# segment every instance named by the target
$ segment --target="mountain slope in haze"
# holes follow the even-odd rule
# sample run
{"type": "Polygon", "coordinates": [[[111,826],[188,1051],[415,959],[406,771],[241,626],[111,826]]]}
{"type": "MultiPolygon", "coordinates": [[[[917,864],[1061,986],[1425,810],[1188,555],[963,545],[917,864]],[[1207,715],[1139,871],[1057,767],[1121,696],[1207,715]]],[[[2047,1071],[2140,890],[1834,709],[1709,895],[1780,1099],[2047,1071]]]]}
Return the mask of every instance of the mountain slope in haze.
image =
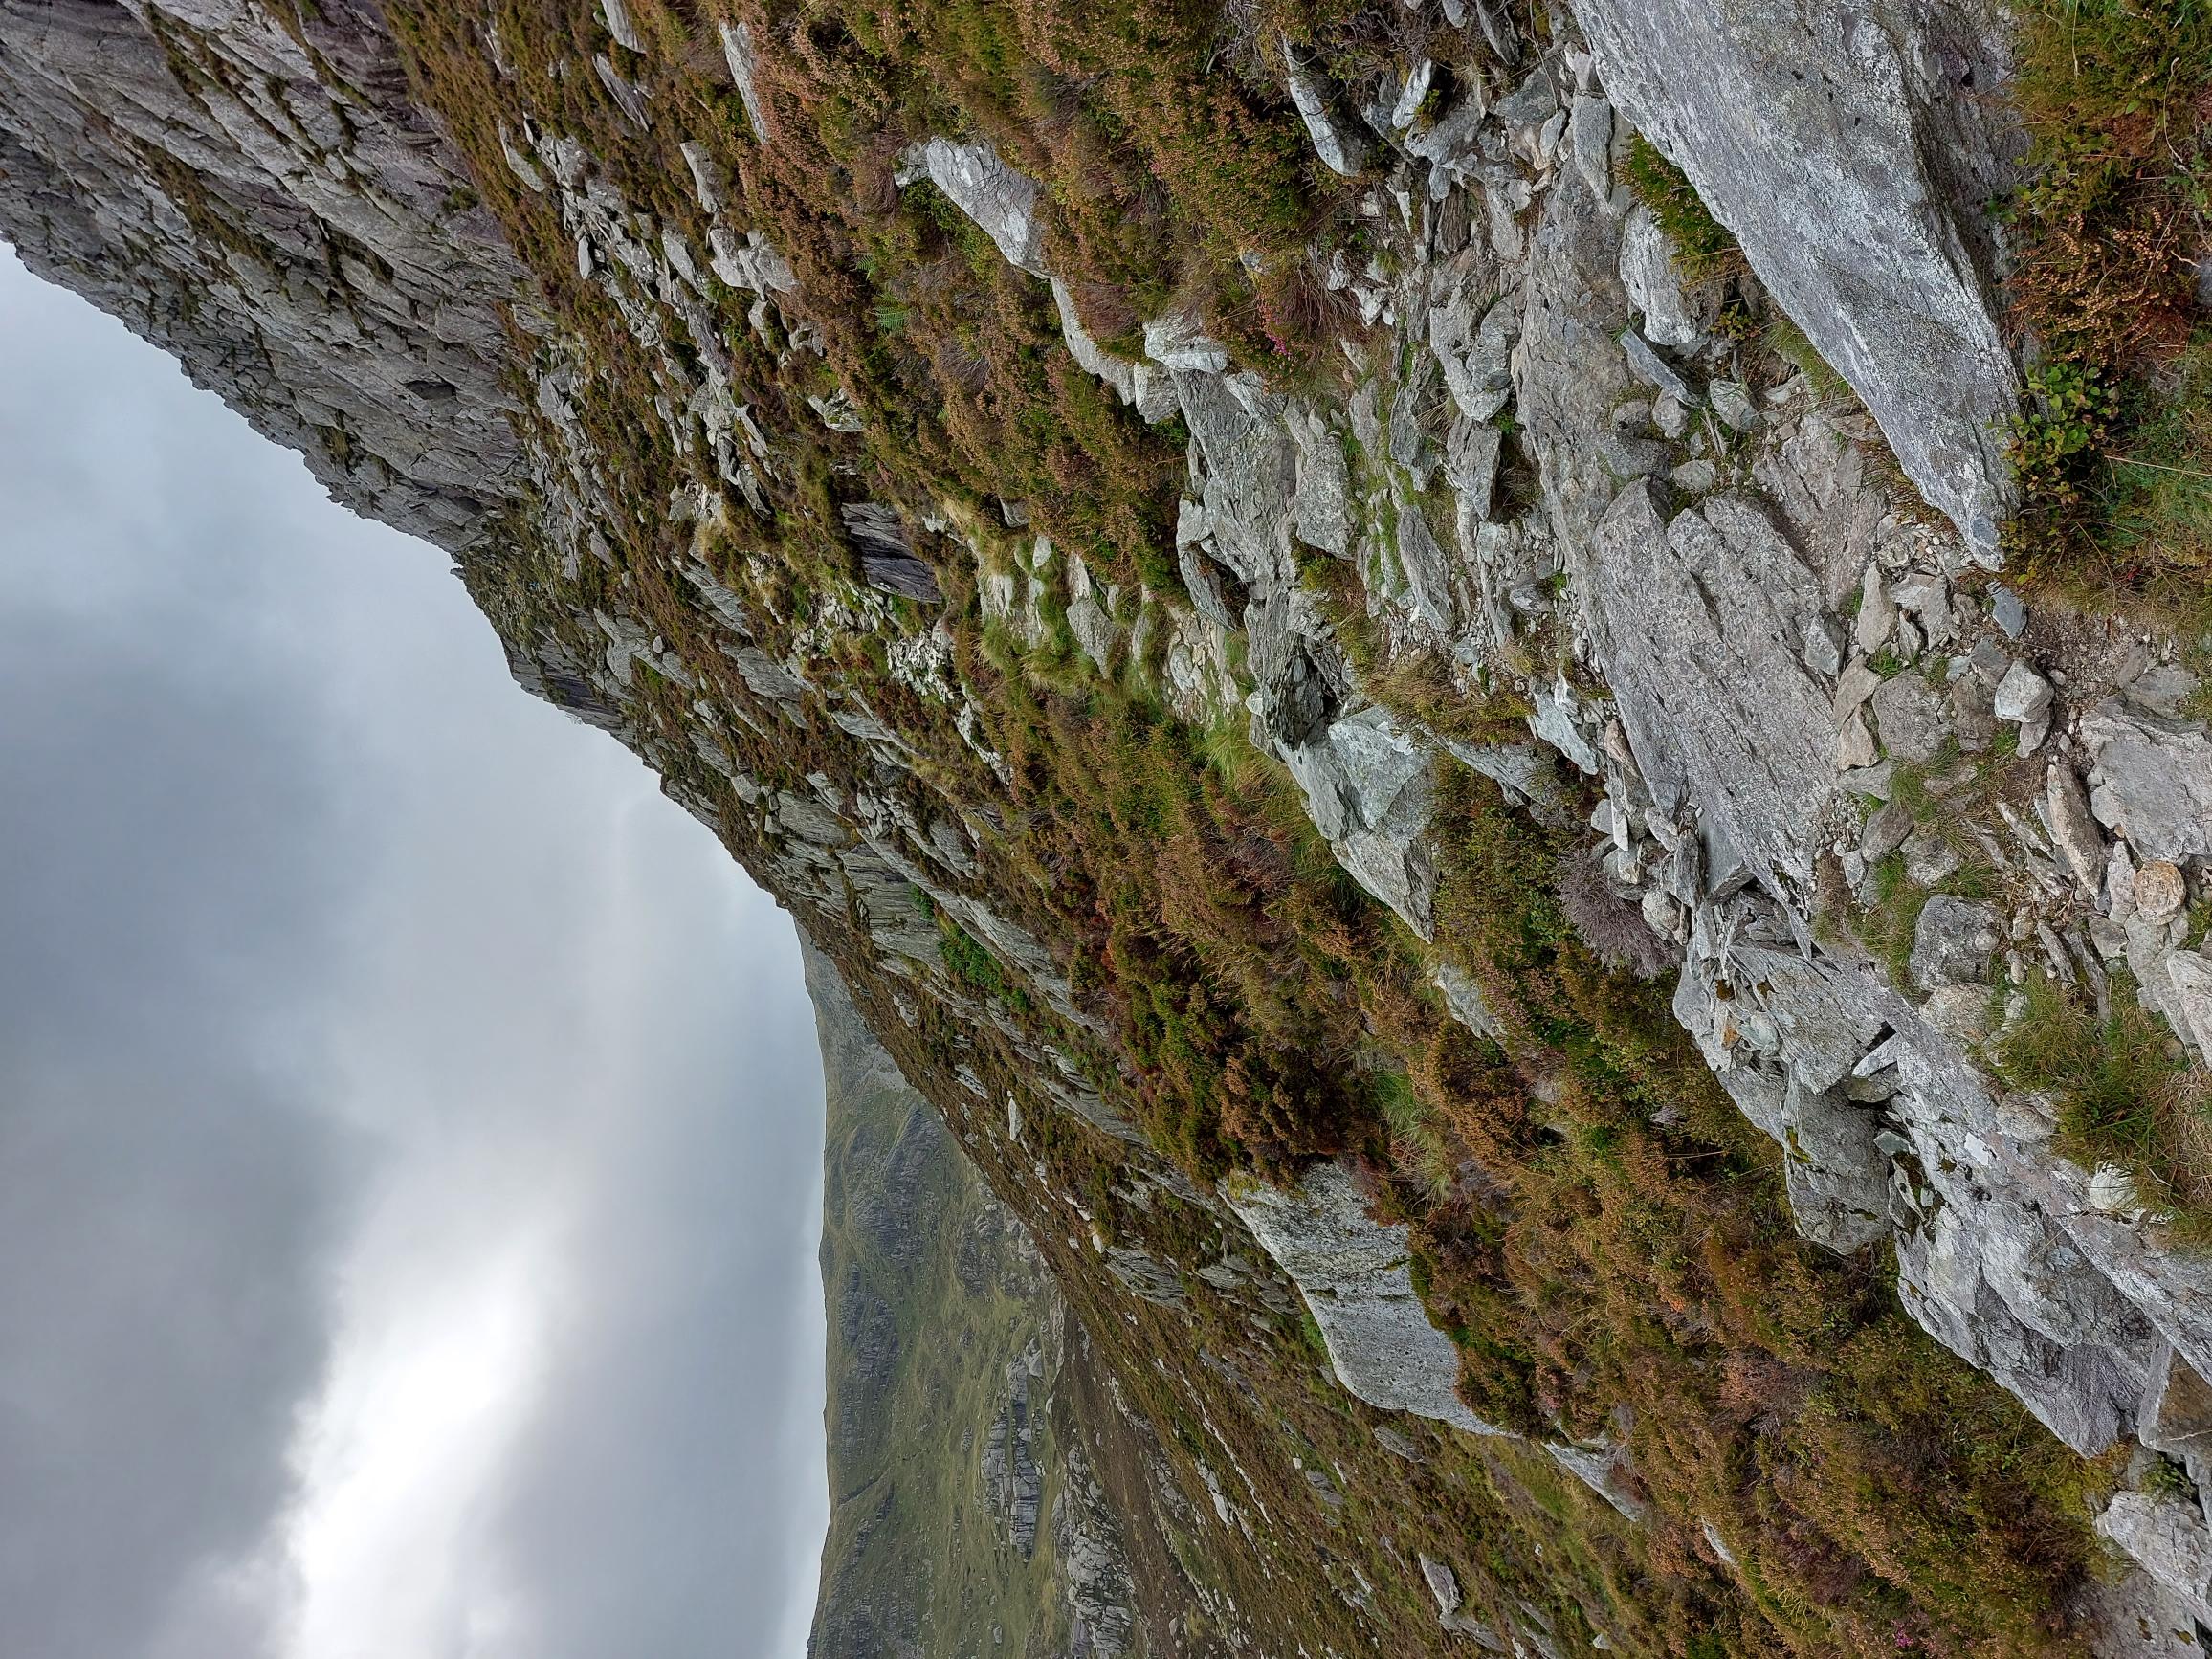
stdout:
{"type": "Polygon", "coordinates": [[[1206,1649],[1204,1634],[1186,1628],[1191,1592],[1162,1547],[1167,1529],[1156,1451],[1109,1405],[1095,1362],[1021,1223],[987,1191],[937,1112],[903,1077],[863,1023],[828,961],[809,947],[805,954],[823,1053],[827,1109],[823,1271],[830,1333],[827,1414],[831,1512],[810,1659],[958,1659],[987,1653],[1032,1659],[1101,1659],[1206,1649]]]}

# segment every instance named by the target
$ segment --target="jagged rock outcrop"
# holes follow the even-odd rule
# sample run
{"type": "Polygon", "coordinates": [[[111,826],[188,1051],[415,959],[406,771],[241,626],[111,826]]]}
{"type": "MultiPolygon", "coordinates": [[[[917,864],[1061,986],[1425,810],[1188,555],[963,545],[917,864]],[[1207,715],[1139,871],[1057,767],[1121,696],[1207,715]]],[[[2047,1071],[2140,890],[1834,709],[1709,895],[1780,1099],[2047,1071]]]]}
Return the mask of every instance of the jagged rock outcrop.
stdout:
{"type": "Polygon", "coordinates": [[[268,436],[303,453],[319,478],[343,503],[458,552],[520,498],[527,481],[511,379],[515,330],[545,327],[535,290],[434,120],[407,97],[405,69],[376,6],[346,0],[297,9],[232,0],[124,5],[112,0],[10,0],[0,7],[0,226],[32,270],[80,293],[176,356],[198,385],[216,390],[268,436]]]}
{"type": "Polygon", "coordinates": [[[1930,503],[1952,518],[1975,558],[1993,558],[2011,493],[2002,444],[2018,404],[2018,378],[1987,300],[1987,276],[1962,226],[1993,193],[1992,136],[1958,143],[1960,125],[1987,119],[1981,95],[2000,83],[2006,49],[1994,9],[1973,23],[1925,0],[1839,8],[1808,3],[1745,11],[1707,0],[1575,0],[1606,89],[1640,129],[1688,174],[1715,216],[1736,235],[1755,270],[1878,420],[1894,454],[1930,503]]]}

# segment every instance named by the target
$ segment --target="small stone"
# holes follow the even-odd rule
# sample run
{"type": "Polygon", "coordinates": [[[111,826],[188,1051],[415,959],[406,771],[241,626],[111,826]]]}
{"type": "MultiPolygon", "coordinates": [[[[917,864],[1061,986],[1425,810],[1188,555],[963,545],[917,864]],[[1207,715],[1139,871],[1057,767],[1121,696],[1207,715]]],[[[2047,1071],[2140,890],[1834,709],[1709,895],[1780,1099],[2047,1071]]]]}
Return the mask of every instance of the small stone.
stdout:
{"type": "MultiPolygon", "coordinates": [[[[1951,722],[1958,735],[1961,748],[1972,755],[1985,752],[1994,741],[1997,730],[1990,687],[1977,675],[1964,671],[1953,681],[1951,695],[1951,722]]],[[[1954,671],[1966,668],[1962,660],[1954,660],[1954,671]]]]}
{"type": "Polygon", "coordinates": [[[1679,441],[1688,430],[1690,420],[1689,411],[1683,403],[1670,395],[1663,393],[1655,398],[1651,406],[1652,420],[1664,436],[1670,441],[1679,441]]]}
{"type": "Polygon", "coordinates": [[[2135,912],[2135,885],[2136,874],[2129,849],[2124,841],[2112,846],[2105,874],[2104,897],[2106,912],[2114,922],[2123,922],[2135,912]]]}
{"type": "Polygon", "coordinates": [[[2109,918],[2101,915],[2092,915],[2088,921],[2089,936],[2100,958],[2108,962],[2125,957],[2129,939],[2125,927],[2109,918]]]}
{"type": "Polygon", "coordinates": [[[1720,420],[1732,430],[1740,432],[1748,431],[1762,424],[1762,418],[1741,383],[1732,380],[1714,380],[1708,386],[1708,395],[1712,408],[1720,420]]]}
{"type": "Polygon", "coordinates": [[[2008,638],[2018,639],[2025,628],[2026,616],[2024,603],[2014,591],[1999,584],[1989,589],[1992,618],[2008,638]]]}
{"type": "Polygon", "coordinates": [[[2032,755],[2039,749],[2048,734],[2051,723],[2051,712],[2046,709],[2041,716],[2023,724],[2017,751],[2023,756],[2032,755]]]}
{"type": "Polygon", "coordinates": [[[2140,708],[2168,719],[2179,718],[2181,704],[2197,692],[2199,681],[2196,675],[2177,666],[2166,665],[2149,669],[2127,685],[2123,694],[2127,701],[2140,708]]]}
{"type": "Polygon", "coordinates": [[[1869,564],[1863,579],[1860,609],[1855,622],[1854,636],[1859,651],[1869,656],[1878,652],[1889,636],[1896,616],[1895,608],[1885,591],[1878,568],[1869,564]]]}
{"type": "Polygon", "coordinates": [[[2212,964],[2201,954],[2178,950],[2166,959],[2166,972],[2181,1017],[2178,1023],[2195,1045],[2199,1057],[2212,1063],[2212,964]]]}
{"type": "Polygon", "coordinates": [[[1385,1425],[1378,1425],[1372,1431],[1376,1442],[1392,1454],[1405,1461],[1418,1463],[1427,1461],[1420,1449],[1405,1434],[1385,1425]]]}
{"type": "Polygon", "coordinates": [[[1939,697],[1920,675],[1909,672],[1884,682],[1869,698],[1884,750],[1892,758],[1910,764],[1923,763],[1936,758],[1946,735],[1946,699],[1939,697]]]}
{"type": "Polygon", "coordinates": [[[2123,827],[2137,856],[2181,860],[2212,853],[2212,739],[2199,721],[2179,722],[2135,714],[2110,699],[2091,709],[2081,720],[2081,737],[2096,766],[2100,784],[2091,803],[2102,823],[2123,827]]]}
{"type": "Polygon", "coordinates": [[[2050,683],[2024,662],[2017,661],[2012,664],[1997,686],[1993,697],[1993,713],[2001,719],[2024,724],[2037,720],[2048,711],[2053,697],[2050,683]]]}
{"type": "Polygon", "coordinates": [[[1976,1043],[1986,1037],[1989,1028],[1989,992],[1980,984],[1954,984],[1937,987],[1929,997],[1921,1011],[1923,1017],[1941,1033],[1962,1043],[1976,1043]]]}
{"type": "Polygon", "coordinates": [[[1869,860],[1878,860],[1898,850],[1913,830],[1913,818],[1900,803],[1890,801],[1870,815],[1866,824],[1859,845],[1859,850],[1869,860]]]}
{"type": "Polygon", "coordinates": [[[1670,895],[1657,887],[1645,891],[1640,907],[1646,924],[1663,939],[1674,938],[1681,924],[1681,908],[1670,895]]]}
{"type": "Polygon", "coordinates": [[[1832,717],[1839,725],[1855,710],[1861,706],[1882,683],[1881,676],[1861,657],[1853,661],[1841,675],[1832,704],[1832,717]]]}
{"type": "Polygon", "coordinates": [[[1854,709],[1844,723],[1838,735],[1835,763],[1840,771],[1848,771],[1871,767],[1878,758],[1878,750],[1863,711],[1854,709]]]}
{"type": "Polygon", "coordinates": [[[1579,95],[1574,101],[1567,131],[1568,150],[1590,190],[1602,199],[1610,195],[1612,188],[1610,150],[1614,125],[1612,107],[1603,99],[1579,95]]]}
{"type": "Polygon", "coordinates": [[[1967,654],[1967,659],[1976,674],[1993,688],[2001,679],[2011,666],[2012,658],[1995,640],[1985,638],[1977,642],[1967,654]]]}
{"type": "Polygon", "coordinates": [[[1686,406],[1694,405],[1698,401],[1686,381],[1633,329],[1626,329],[1618,338],[1630,368],[1641,380],[1686,406]]]}
{"type": "Polygon", "coordinates": [[[1924,828],[1908,836],[1901,846],[1907,877],[1920,887],[1933,887],[1957,872],[1962,862],[1959,853],[1932,830],[1924,828]]]}
{"type": "Polygon", "coordinates": [[[1675,487],[1689,494],[1704,494],[1714,489],[1718,479],[1714,464],[1709,460],[1693,459],[1672,469],[1669,476],[1675,487]]]}
{"type": "Polygon", "coordinates": [[[1838,780],[1838,787],[1847,793],[1881,802],[1889,802],[1891,793],[1894,768],[1893,763],[1884,761],[1872,765],[1846,771],[1838,780]]]}
{"type": "Polygon", "coordinates": [[[1808,618],[1804,626],[1803,658],[1808,668],[1825,678],[1838,675],[1842,667],[1842,632],[1831,620],[1825,616],[1808,618]]]}
{"type": "Polygon", "coordinates": [[[2180,914],[2186,903],[2186,887],[2180,868],[2170,860],[2153,858],[2135,871],[2133,891],[2135,913],[2151,923],[2163,924],[2180,914]]]}
{"type": "Polygon", "coordinates": [[[1391,126],[1401,131],[1411,126],[1430,90],[1436,66],[1432,59],[1424,56],[1409,75],[1394,104],[1389,118],[1391,126]]]}
{"type": "Polygon", "coordinates": [[[2054,760],[2046,770],[2045,800],[2048,828],[2080,885],[2092,894],[2098,890],[2106,873],[2106,848],[2079,781],[2071,766],[2054,760]]]}
{"type": "Polygon", "coordinates": [[[1990,958],[2000,944],[2000,931],[1992,905],[1939,894],[1926,901],[1917,921],[1908,967],[1913,981],[1923,988],[1933,990],[1941,985],[1979,983],[1986,977],[1990,958]]]}

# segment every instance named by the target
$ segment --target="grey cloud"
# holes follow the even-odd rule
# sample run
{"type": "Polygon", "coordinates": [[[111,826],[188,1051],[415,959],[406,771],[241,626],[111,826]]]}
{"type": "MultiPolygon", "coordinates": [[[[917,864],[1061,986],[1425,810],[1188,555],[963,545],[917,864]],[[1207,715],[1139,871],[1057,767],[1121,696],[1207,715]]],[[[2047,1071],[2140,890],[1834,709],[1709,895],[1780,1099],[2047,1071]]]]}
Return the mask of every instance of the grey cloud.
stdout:
{"type": "Polygon", "coordinates": [[[431,555],[321,504],[296,459],[269,450],[103,318],[31,281],[0,252],[0,1650],[14,1659],[233,1659],[282,1638],[282,1575],[229,1594],[223,1574],[266,1559],[295,1497],[286,1451],[324,1379],[341,1316],[331,1283],[386,1176],[451,1134],[579,1193],[557,1338],[531,1415],[485,1509],[488,1558],[453,1568],[513,1588],[543,1659],[778,1654],[777,1628],[803,1630],[821,1513],[820,1314],[812,1259],[820,1086],[788,925],[673,806],[640,804],[635,763],[511,687],[487,630],[431,555]]]}
{"type": "MultiPolygon", "coordinates": [[[[1,388],[0,497],[10,507],[0,545],[0,1650],[33,1659],[112,1659],[145,1648],[204,1557],[249,1548],[288,1488],[285,1450],[295,1402],[318,1379],[323,1344],[320,1262],[346,1196],[336,1127],[300,1111],[282,1029],[306,1014],[336,900],[315,847],[343,852],[305,722],[312,697],[283,661],[224,653],[220,628],[180,644],[176,620],[118,605],[86,610],[60,586],[42,598],[30,564],[57,554],[92,586],[119,550],[74,541],[61,490],[83,483],[76,410],[20,404],[1,388]]],[[[188,559],[194,524],[162,520],[109,526],[135,557],[188,559]]],[[[72,338],[50,324],[37,333],[41,352],[72,338]]],[[[18,394],[39,383],[11,372],[18,394]]]]}
{"type": "MultiPolygon", "coordinates": [[[[578,1293],[606,1313],[581,1341],[552,1360],[562,1386],[531,1427],[499,1533],[519,1579],[539,1587],[538,1621],[523,1650],[539,1659],[598,1659],[624,1652],[756,1659],[783,1651],[790,1599],[811,1607],[811,1580],[792,1581],[792,1557],[809,1567],[820,1543],[798,1498],[825,1483],[818,1400],[808,1393],[803,1420],[789,1408],[796,1373],[819,1367],[823,1335],[815,1308],[818,1192],[790,1173],[819,1166],[822,1131],[818,1061],[788,925],[779,918],[777,949],[743,984],[650,985],[629,1013],[640,1048],[659,1048],[664,1030],[707,1028],[736,1009],[753,1029],[786,1034],[777,1045],[732,1038],[645,1076],[674,1103],[668,1135],[604,1162],[596,1211],[585,1218],[580,1256],[592,1266],[578,1293]],[[746,1095],[771,1108],[745,1112],[733,1094],[740,1076],[746,1095]]],[[[774,914],[759,899],[745,918],[757,927],[774,914]]]]}

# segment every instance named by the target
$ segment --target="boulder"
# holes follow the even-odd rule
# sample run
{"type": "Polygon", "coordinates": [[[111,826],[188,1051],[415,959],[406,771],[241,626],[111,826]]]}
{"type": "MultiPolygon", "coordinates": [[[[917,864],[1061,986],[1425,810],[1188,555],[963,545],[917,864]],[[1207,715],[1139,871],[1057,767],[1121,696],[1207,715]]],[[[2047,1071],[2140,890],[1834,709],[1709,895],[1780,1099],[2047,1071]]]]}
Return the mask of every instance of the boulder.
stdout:
{"type": "Polygon", "coordinates": [[[2163,924],[2180,914],[2186,903],[2187,892],[2182,873],[2174,862],[2164,859],[2151,859],[2133,871],[2131,896],[2135,910],[2144,920],[2156,924],[2163,924]]]}
{"type": "Polygon", "coordinates": [[[2046,820],[2051,835],[2082,888],[2094,895],[2103,882],[2107,863],[2106,847],[2080,782],[2070,765],[2056,760],[2047,768],[2045,798],[2046,820]]]}
{"type": "Polygon", "coordinates": [[[1310,1168],[1295,1185],[1285,1189],[1237,1179],[1224,1183],[1223,1195],[1255,1239],[1299,1288],[1321,1333],[1338,1380],[1352,1394],[1379,1409],[1411,1412],[1479,1435],[1502,1432],[1475,1416],[1456,1395],[1459,1351],[1429,1320],[1410,1282],[1408,1228],[1373,1221],[1348,1172],[1333,1161],[1310,1168]]]}
{"type": "Polygon", "coordinates": [[[1372,895],[1387,904],[1424,939],[1432,937],[1435,867],[1425,839],[1434,804],[1431,757],[1382,708],[1371,707],[1332,721],[1308,742],[1277,749],[1305,797],[1308,812],[1343,868],[1372,895]]]}
{"type": "Polygon", "coordinates": [[[1937,755],[1947,732],[1945,697],[1939,697],[1920,675],[1907,672],[1881,683],[1869,699],[1884,751],[1894,760],[1913,764],[1929,763],[1937,755]]]}
{"type": "Polygon", "coordinates": [[[1993,711],[1998,719],[2024,725],[2041,719],[2049,710],[2053,695],[2050,684],[2024,661],[2015,660],[2008,668],[1995,689],[1993,699],[1993,711]]]}
{"type": "Polygon", "coordinates": [[[935,136],[906,152],[906,163],[920,169],[938,188],[986,233],[1008,262],[1040,277],[1049,276],[1044,261],[1043,233],[1037,215],[1038,188],[1034,182],[1006,164],[990,144],[980,140],[958,142],[935,136]]]}
{"type": "Polygon", "coordinates": [[[2161,1585],[2186,1600],[2200,1620],[2212,1619],[2212,1535],[2200,1505],[2179,1497],[2137,1492],[2121,1492],[2094,1522],[2095,1531],[2134,1559],[2161,1585]]]}
{"type": "Polygon", "coordinates": [[[1981,982],[1986,977],[1990,958],[2002,939],[1994,905],[1939,894],[1928,899],[1917,920],[1909,964],[1912,979],[1923,989],[1933,990],[1944,985],[1981,982]]]}
{"type": "Polygon", "coordinates": [[[2093,761],[2091,807],[2101,823],[2124,832],[2138,858],[2177,860],[2212,853],[2212,741],[2201,722],[2172,720],[2128,709],[2116,699],[2106,699],[2082,718],[2080,735],[2093,761]]]}

